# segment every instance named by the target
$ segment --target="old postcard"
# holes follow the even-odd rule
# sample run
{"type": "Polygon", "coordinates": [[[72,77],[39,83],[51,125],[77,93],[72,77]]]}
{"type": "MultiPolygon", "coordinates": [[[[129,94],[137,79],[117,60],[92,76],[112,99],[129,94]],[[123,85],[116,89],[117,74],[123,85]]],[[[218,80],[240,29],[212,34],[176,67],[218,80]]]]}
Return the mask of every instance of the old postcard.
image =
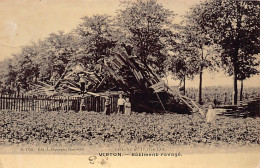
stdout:
{"type": "Polygon", "coordinates": [[[75,167],[147,167],[186,168],[190,167],[207,168],[223,167],[236,168],[256,168],[260,166],[259,152],[260,96],[259,14],[260,6],[259,1],[205,0],[36,0],[0,0],[0,151],[0,168],[23,168],[36,167],[40,168],[75,167]]]}

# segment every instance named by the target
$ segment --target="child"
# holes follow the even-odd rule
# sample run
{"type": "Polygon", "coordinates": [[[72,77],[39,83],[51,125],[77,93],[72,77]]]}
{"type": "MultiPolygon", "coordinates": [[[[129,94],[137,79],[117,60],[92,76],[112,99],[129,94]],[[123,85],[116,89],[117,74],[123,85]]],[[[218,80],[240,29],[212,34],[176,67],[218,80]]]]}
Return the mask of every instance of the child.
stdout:
{"type": "Polygon", "coordinates": [[[124,105],[125,109],[125,113],[126,115],[130,115],[131,113],[131,103],[129,102],[129,98],[126,98],[126,101],[124,105]]]}
{"type": "Polygon", "coordinates": [[[122,94],[120,94],[119,97],[117,105],[119,113],[122,112],[120,113],[124,114],[124,107],[125,99],[122,98],[122,94]]]}
{"type": "Polygon", "coordinates": [[[207,123],[211,123],[214,122],[215,117],[216,115],[213,104],[209,104],[208,110],[206,115],[206,119],[207,123]]]}

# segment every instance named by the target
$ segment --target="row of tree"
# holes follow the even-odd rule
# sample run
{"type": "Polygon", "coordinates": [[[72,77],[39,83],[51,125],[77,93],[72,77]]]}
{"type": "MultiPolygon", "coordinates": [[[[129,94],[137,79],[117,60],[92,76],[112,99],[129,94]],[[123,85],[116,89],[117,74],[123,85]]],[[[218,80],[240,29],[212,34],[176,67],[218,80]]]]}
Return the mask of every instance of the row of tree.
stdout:
{"type": "Polygon", "coordinates": [[[30,90],[32,84],[38,81],[52,82],[58,79],[63,73],[68,65],[76,62],[80,62],[90,70],[94,70],[99,61],[110,56],[114,52],[122,52],[126,51],[129,55],[133,55],[148,68],[153,67],[158,75],[165,76],[170,74],[175,77],[183,81],[185,88],[185,80],[199,74],[200,79],[199,88],[199,101],[201,104],[203,70],[207,69],[214,70],[221,66],[228,74],[234,78],[234,104],[237,104],[237,81],[246,79],[253,75],[258,73],[256,68],[259,64],[257,57],[259,53],[259,8],[260,3],[256,1],[207,0],[190,8],[186,15],[182,16],[182,22],[178,24],[174,24],[174,17],[177,15],[165,8],[155,0],[138,0],[123,2],[115,17],[104,15],[95,15],[91,17],[83,17],[81,23],[72,31],[66,34],[62,32],[54,33],[50,34],[47,38],[22,48],[20,53],[14,55],[14,57],[1,63],[1,86],[2,90],[11,91],[15,89],[22,89],[26,91],[30,90]]]}

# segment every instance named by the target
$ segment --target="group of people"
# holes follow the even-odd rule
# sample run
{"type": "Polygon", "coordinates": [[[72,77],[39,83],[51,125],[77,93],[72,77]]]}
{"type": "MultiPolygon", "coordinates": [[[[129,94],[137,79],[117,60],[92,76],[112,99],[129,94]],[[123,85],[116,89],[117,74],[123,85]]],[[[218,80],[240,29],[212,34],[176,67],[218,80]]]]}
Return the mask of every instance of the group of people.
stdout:
{"type": "MultiPolygon", "coordinates": [[[[131,104],[128,97],[124,99],[122,94],[120,94],[117,103],[117,107],[118,111],[116,113],[124,114],[129,115],[131,114],[131,104]]],[[[214,123],[215,117],[216,117],[216,113],[214,109],[214,104],[212,103],[210,104],[209,104],[206,115],[205,115],[207,124],[208,123],[214,123]]],[[[105,113],[108,115],[110,115],[111,111],[110,107],[111,103],[110,101],[110,97],[107,95],[105,98],[105,113]]]]}
{"type": "MultiPolygon", "coordinates": [[[[117,113],[129,115],[131,114],[131,104],[129,100],[129,98],[124,99],[122,94],[120,94],[117,102],[117,109],[118,109],[117,113]]],[[[105,111],[106,115],[110,115],[111,112],[110,105],[111,104],[109,96],[106,96],[105,99],[105,111]]]]}
{"type": "MultiPolygon", "coordinates": [[[[117,113],[125,114],[130,115],[131,113],[131,103],[129,102],[129,98],[124,99],[122,94],[120,94],[117,103],[117,109],[118,109],[117,113]]],[[[209,104],[209,106],[206,115],[206,119],[207,123],[213,123],[216,115],[214,108],[214,104],[209,104]]],[[[105,113],[108,115],[110,115],[111,111],[110,107],[111,103],[108,94],[107,94],[105,98],[105,113]]],[[[80,84],[81,94],[84,94],[86,90],[86,81],[84,77],[85,76],[80,76],[80,84]]]]}

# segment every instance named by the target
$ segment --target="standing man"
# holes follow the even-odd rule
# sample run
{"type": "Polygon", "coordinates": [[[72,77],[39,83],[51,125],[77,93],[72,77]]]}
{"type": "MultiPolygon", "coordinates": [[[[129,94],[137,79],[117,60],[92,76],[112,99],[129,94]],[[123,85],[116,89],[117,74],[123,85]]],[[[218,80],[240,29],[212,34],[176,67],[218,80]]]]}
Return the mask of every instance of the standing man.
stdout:
{"type": "Polygon", "coordinates": [[[109,94],[110,93],[106,92],[105,101],[105,113],[106,115],[110,115],[111,111],[110,110],[110,106],[111,102],[110,99],[109,94]]]}
{"type": "Polygon", "coordinates": [[[82,98],[81,96],[80,110],[81,112],[83,110],[83,106],[85,106],[84,102],[85,98],[84,100],[84,95],[86,91],[86,82],[87,82],[85,77],[84,74],[80,74],[80,81],[79,79],[81,93],[82,98]]]}
{"type": "Polygon", "coordinates": [[[124,113],[124,106],[125,100],[122,95],[121,93],[119,96],[119,97],[117,105],[119,113],[125,114],[124,113]]]}
{"type": "Polygon", "coordinates": [[[82,75],[81,73],[80,77],[80,81],[79,79],[81,93],[83,95],[85,93],[86,87],[86,80],[83,73],[82,75]]]}

